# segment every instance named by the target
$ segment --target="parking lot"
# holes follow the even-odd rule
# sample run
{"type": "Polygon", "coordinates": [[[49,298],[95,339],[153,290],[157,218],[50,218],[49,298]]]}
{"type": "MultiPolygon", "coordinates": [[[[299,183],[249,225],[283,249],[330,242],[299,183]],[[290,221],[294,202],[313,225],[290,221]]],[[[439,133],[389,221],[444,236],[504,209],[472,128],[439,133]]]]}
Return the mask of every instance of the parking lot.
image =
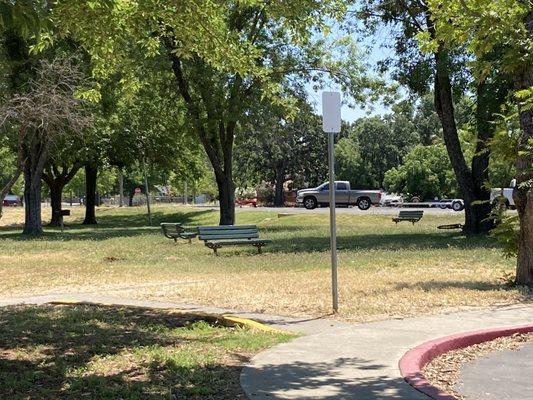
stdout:
{"type": "MultiPolygon", "coordinates": [[[[336,211],[340,214],[367,215],[397,215],[400,210],[424,210],[424,213],[431,215],[463,215],[465,211],[456,212],[450,209],[442,209],[434,207],[404,207],[400,208],[394,207],[371,207],[369,210],[363,211],[356,207],[337,207],[336,211]]],[[[241,207],[237,206],[240,210],[253,212],[256,211],[271,211],[281,213],[296,213],[319,214],[329,214],[329,207],[320,207],[313,210],[308,210],[302,207],[257,207],[245,206],[241,207]]],[[[197,207],[215,209],[219,208],[215,206],[195,206],[197,207]]]]}

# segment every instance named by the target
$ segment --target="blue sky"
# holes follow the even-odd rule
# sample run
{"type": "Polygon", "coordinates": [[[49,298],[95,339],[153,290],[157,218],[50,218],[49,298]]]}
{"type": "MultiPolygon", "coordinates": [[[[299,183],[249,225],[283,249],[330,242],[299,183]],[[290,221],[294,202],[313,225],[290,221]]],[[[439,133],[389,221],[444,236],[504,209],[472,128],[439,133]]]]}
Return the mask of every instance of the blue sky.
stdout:
{"type": "MultiPolygon", "coordinates": [[[[373,37],[366,38],[362,38],[360,48],[370,47],[370,52],[366,61],[371,67],[375,66],[377,62],[386,58],[394,55],[393,51],[382,46],[385,43],[390,39],[390,31],[386,28],[380,28],[373,37]]],[[[343,121],[352,122],[357,119],[369,115],[382,115],[390,112],[390,108],[378,103],[374,103],[370,112],[359,106],[354,108],[343,105],[341,112],[343,121]]],[[[322,115],[322,91],[314,91],[310,83],[307,88],[308,97],[310,101],[314,106],[317,114],[322,115]]],[[[333,26],[331,35],[335,38],[347,34],[338,26],[333,26]]],[[[340,91],[340,88],[332,82],[323,89],[329,91],[340,91]]]]}

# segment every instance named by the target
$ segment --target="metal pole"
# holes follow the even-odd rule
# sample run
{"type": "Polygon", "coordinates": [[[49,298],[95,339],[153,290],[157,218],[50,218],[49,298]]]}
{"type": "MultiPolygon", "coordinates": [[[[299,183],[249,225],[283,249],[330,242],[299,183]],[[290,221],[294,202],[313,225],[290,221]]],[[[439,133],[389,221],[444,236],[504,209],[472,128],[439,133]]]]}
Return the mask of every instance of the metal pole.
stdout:
{"type": "Polygon", "coordinates": [[[332,279],[332,298],[333,312],[338,313],[338,294],[337,271],[337,255],[336,232],[336,214],[335,191],[335,180],[334,165],[335,161],[334,152],[334,133],[328,133],[328,152],[329,174],[329,195],[330,217],[330,235],[331,257],[332,279]]]}
{"type": "Polygon", "coordinates": [[[188,203],[188,186],[187,181],[185,181],[184,186],[184,204],[187,205],[188,203]]]}

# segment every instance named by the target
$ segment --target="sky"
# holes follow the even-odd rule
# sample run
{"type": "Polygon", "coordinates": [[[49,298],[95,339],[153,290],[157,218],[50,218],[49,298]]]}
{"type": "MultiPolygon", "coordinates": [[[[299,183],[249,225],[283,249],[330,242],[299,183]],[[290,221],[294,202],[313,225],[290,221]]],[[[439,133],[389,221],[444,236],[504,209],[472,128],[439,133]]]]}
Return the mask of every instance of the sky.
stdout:
{"type": "MultiPolygon", "coordinates": [[[[392,49],[383,48],[382,45],[390,40],[389,31],[385,28],[381,28],[370,38],[362,38],[361,48],[368,46],[371,50],[366,61],[372,66],[375,66],[377,62],[386,58],[394,55],[392,49]]],[[[350,107],[343,105],[341,110],[341,114],[343,121],[352,122],[359,118],[370,115],[383,115],[390,112],[390,108],[381,104],[377,103],[372,105],[372,110],[366,110],[362,107],[358,106],[354,107],[350,107]]],[[[308,99],[314,107],[317,114],[322,116],[322,91],[314,91],[310,83],[307,87],[308,99]]],[[[339,26],[333,26],[331,35],[336,38],[346,34],[339,26]]],[[[335,83],[332,82],[323,89],[327,91],[342,91],[335,83]]],[[[341,96],[345,95],[343,92],[341,96]]]]}

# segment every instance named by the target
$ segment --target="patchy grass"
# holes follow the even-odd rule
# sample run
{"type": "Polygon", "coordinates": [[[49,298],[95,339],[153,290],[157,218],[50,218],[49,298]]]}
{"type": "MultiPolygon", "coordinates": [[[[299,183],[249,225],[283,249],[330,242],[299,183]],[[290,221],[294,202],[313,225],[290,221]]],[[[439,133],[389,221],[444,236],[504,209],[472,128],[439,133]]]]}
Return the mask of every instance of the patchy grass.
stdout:
{"type": "MultiPolygon", "coordinates": [[[[189,245],[183,242],[176,245],[161,235],[158,227],[147,227],[144,210],[135,208],[102,208],[98,210],[99,226],[83,227],[79,225],[82,210],[74,208],[65,233],[49,229],[41,239],[27,239],[20,236],[20,226],[12,225],[0,227],[0,297],[13,297],[48,293],[93,292],[132,297],[207,304],[253,311],[295,315],[326,315],[330,309],[330,286],[328,216],[320,214],[301,214],[277,219],[275,213],[266,211],[237,211],[237,224],[258,224],[262,236],[274,240],[259,256],[253,247],[223,248],[218,258],[198,240],[189,245]]],[[[505,260],[492,237],[463,237],[459,232],[436,230],[437,225],[461,222],[462,216],[450,213],[445,215],[426,215],[417,225],[392,223],[390,216],[340,214],[338,218],[340,318],[351,321],[363,321],[453,310],[459,308],[516,303],[531,300],[531,294],[506,286],[504,277],[514,272],[514,260],[505,260]]],[[[217,224],[218,212],[206,209],[170,206],[155,207],[154,222],[181,222],[191,225],[217,224]]],[[[22,222],[21,209],[7,209],[1,224],[22,222]]]]}
{"type": "Polygon", "coordinates": [[[227,328],[210,324],[196,317],[180,315],[167,310],[85,305],[69,306],[17,306],[0,309],[0,398],[11,399],[191,399],[243,399],[239,384],[239,375],[242,365],[257,351],[289,339],[288,335],[260,333],[241,328],[227,328]]]}

